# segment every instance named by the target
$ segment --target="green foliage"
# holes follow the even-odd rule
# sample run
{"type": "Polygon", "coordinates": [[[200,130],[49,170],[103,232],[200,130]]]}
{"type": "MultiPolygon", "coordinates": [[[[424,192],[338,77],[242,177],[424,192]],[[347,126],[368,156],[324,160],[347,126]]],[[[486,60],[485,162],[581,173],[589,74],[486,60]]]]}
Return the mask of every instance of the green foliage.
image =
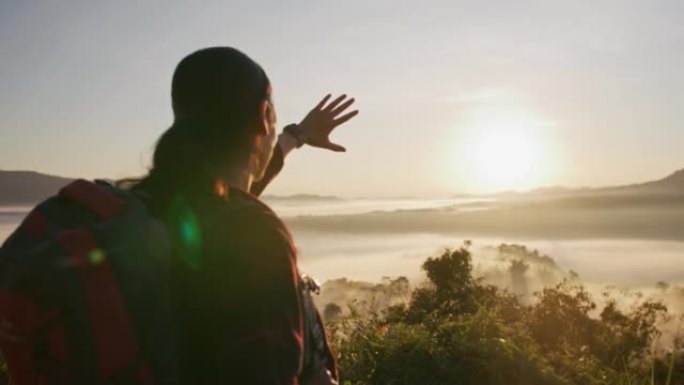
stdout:
{"type": "Polygon", "coordinates": [[[673,358],[677,350],[668,357],[654,357],[650,355],[654,340],[659,336],[657,322],[667,315],[667,308],[660,303],[646,300],[626,311],[620,310],[616,301],[608,296],[606,305],[601,310],[583,287],[566,282],[538,292],[530,305],[525,305],[514,295],[475,278],[467,243],[463,248],[446,251],[437,257],[428,258],[422,266],[429,280],[427,284],[414,290],[408,304],[392,306],[381,312],[366,313],[353,304],[349,315],[340,317],[329,325],[332,341],[337,351],[343,378],[347,384],[479,384],[601,385],[608,384],[681,384],[682,360],[673,358]]]}
{"type": "MultiPolygon", "coordinates": [[[[599,307],[587,290],[571,280],[537,292],[529,304],[513,294],[474,277],[470,252],[467,243],[461,249],[445,251],[437,257],[428,258],[422,266],[428,278],[426,284],[410,292],[408,278],[386,278],[380,284],[368,284],[341,279],[327,282],[328,288],[350,290],[357,299],[344,309],[333,301],[325,302],[324,313],[331,342],[337,351],[344,385],[384,384],[407,385],[613,385],[684,385],[684,339],[675,340],[672,350],[656,355],[651,347],[659,337],[658,322],[668,316],[667,308],[659,302],[643,300],[627,310],[621,309],[616,299],[605,293],[605,304],[599,307]]],[[[0,358],[0,384],[8,383],[6,363],[0,358]]],[[[509,245],[506,250],[521,256],[526,250],[509,245]]],[[[342,290],[330,290],[340,295],[342,290]]]]}
{"type": "Polygon", "coordinates": [[[335,321],[342,313],[342,308],[338,305],[334,303],[328,303],[325,307],[324,309],[323,316],[325,320],[331,321],[335,321]]]}
{"type": "Polygon", "coordinates": [[[7,363],[3,356],[0,353],[0,384],[3,385],[11,385],[7,363]]]}

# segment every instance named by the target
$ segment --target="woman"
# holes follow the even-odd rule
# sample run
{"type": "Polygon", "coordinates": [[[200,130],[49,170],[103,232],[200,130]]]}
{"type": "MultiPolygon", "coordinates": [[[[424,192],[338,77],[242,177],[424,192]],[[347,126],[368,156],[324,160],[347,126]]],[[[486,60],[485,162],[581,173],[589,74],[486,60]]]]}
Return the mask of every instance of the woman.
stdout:
{"type": "Polygon", "coordinates": [[[333,129],[356,115],[358,111],[346,112],[354,100],[342,96],[330,102],[329,94],[297,125],[289,125],[278,138],[276,131],[276,114],[271,98],[271,85],[265,73],[259,65],[238,50],[226,47],[213,47],[194,52],[180,62],[173,76],[172,89],[174,124],[159,138],[148,175],[137,181],[125,181],[133,191],[146,199],[153,214],[164,222],[171,236],[176,256],[172,265],[172,297],[176,306],[176,325],[180,344],[182,383],[193,384],[241,383],[252,384],[335,384],[337,377],[334,359],[324,339],[322,344],[311,343],[310,335],[322,334],[323,327],[317,314],[312,318],[303,304],[294,243],[284,223],[257,197],[283,166],[283,159],[292,149],[306,144],[335,151],[344,151],[343,147],[330,142],[328,136],[333,129]]]}

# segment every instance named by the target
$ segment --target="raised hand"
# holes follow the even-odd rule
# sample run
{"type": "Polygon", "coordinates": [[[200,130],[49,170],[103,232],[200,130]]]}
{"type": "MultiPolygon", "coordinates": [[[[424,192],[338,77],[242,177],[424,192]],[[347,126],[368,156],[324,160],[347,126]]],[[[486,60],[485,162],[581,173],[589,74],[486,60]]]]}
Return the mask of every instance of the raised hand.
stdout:
{"type": "Polygon", "coordinates": [[[338,152],[343,152],[347,150],[344,147],[330,141],[329,137],[332,131],[338,126],[348,121],[358,114],[358,110],[354,110],[346,113],[345,112],[355,101],[353,98],[347,99],[347,95],[341,95],[328,104],[332,95],[328,94],[306,115],[299,125],[303,138],[305,144],[338,152]]]}

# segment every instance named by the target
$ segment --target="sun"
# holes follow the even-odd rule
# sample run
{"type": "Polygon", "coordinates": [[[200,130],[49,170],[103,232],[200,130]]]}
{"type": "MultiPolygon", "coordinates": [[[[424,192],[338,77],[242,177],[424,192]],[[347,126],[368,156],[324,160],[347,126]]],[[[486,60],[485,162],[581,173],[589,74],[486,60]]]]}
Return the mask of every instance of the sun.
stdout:
{"type": "Polygon", "coordinates": [[[517,190],[532,188],[538,184],[548,165],[543,137],[539,131],[539,125],[526,119],[514,118],[508,118],[481,121],[471,126],[469,132],[463,143],[465,161],[471,180],[482,190],[490,191],[517,190]]]}
{"type": "Polygon", "coordinates": [[[529,180],[538,161],[537,157],[538,151],[533,139],[524,133],[501,130],[501,131],[484,132],[477,142],[473,143],[474,150],[473,159],[475,168],[480,178],[486,185],[494,187],[513,187],[524,184],[529,180]]]}

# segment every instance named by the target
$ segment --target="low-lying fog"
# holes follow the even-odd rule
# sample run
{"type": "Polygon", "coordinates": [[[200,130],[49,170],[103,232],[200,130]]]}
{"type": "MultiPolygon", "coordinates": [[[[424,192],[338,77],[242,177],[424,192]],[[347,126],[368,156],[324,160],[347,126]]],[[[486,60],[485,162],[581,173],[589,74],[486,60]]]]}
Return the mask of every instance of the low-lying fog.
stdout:
{"type": "Polygon", "coordinates": [[[487,252],[488,247],[497,246],[502,243],[515,243],[549,256],[564,270],[576,272],[584,283],[624,285],[643,287],[654,287],[659,280],[671,283],[684,283],[684,242],[618,239],[562,240],[517,239],[513,242],[506,239],[483,236],[475,238],[456,235],[450,236],[431,234],[369,235],[307,232],[303,231],[294,233],[300,252],[300,264],[302,269],[323,280],[342,276],[359,280],[378,281],[381,277],[403,275],[413,279],[420,276],[420,266],[423,260],[438,253],[445,248],[455,248],[461,246],[465,240],[473,240],[472,248],[474,265],[489,266],[493,263],[491,253],[487,252]]]}
{"type": "MultiPolygon", "coordinates": [[[[510,210],[499,210],[499,202],[492,199],[453,199],[431,200],[405,199],[378,200],[360,199],[355,200],[327,199],[287,199],[269,198],[269,202],[276,212],[290,225],[300,252],[299,258],[301,269],[322,281],[343,277],[350,279],[377,282],[384,277],[407,276],[413,284],[421,279],[420,266],[425,259],[447,248],[460,247],[466,239],[474,241],[471,247],[476,272],[492,282],[504,286],[510,285],[510,265],[513,258],[504,259],[491,248],[503,243],[523,245],[553,259],[556,265],[551,269],[534,267],[534,262],[524,273],[532,290],[567,277],[574,272],[587,287],[602,288],[608,285],[646,291],[654,290],[665,283],[678,287],[684,286],[684,241],[677,235],[683,227],[678,227],[681,205],[677,204],[671,208],[659,206],[652,210],[648,207],[599,209],[591,207],[591,216],[579,215],[587,207],[567,206],[552,207],[546,204],[540,208],[527,206],[510,210]],[[662,236],[652,236],[658,227],[669,228],[662,236]],[[565,234],[563,223],[571,217],[575,218],[565,234]],[[461,231],[468,223],[476,226],[470,231],[461,231]],[[584,237],[582,231],[591,228],[590,236],[584,237]],[[636,213],[634,217],[624,217],[625,213],[636,213]],[[549,233],[548,229],[555,226],[556,231],[549,233]],[[626,222],[631,226],[623,231],[626,222]],[[450,232],[451,224],[456,224],[450,232]]],[[[8,235],[26,214],[27,207],[2,207],[0,211],[0,242],[8,235]]]]}

